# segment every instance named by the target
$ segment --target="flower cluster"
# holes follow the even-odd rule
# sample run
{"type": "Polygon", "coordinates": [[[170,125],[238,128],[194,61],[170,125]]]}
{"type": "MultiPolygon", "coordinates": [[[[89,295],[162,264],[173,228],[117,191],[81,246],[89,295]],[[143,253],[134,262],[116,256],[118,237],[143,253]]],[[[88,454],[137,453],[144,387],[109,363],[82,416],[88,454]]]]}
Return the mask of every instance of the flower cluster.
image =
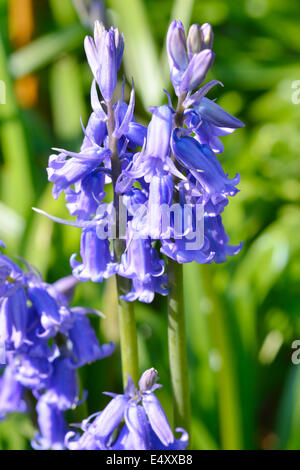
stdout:
{"type": "Polygon", "coordinates": [[[242,122],[229,114],[205,95],[219,82],[215,80],[202,85],[214,61],[212,28],[209,24],[191,26],[187,36],[181,21],[175,21],[170,25],[167,37],[167,50],[172,82],[178,102],[175,107],[168,92],[168,104],[150,108],[152,116],[147,128],[135,121],[135,92],[133,82],[128,105],[124,100],[124,83],[118,100],[114,102],[124,47],[124,39],[117,29],[106,30],[99,22],[95,22],[94,37],[85,38],[85,52],[94,78],[91,88],[91,105],[93,110],[84,132],[84,137],[79,153],[58,148],[48,161],[48,180],[53,183],[53,195],[56,200],[64,192],[69,213],[77,220],[69,222],[45,214],[54,220],[81,228],[80,260],[74,253],[70,260],[73,275],[52,285],[43,282],[39,273],[27,264],[25,270],[0,253],[0,344],[4,343],[6,364],[0,380],[0,420],[13,411],[34,410],[39,428],[32,445],[38,449],[105,450],[184,450],[188,444],[188,433],[179,427],[181,438],[175,438],[165,414],[154,392],[158,388],[156,371],[150,368],[141,376],[138,389],[129,376],[124,394],[109,394],[113,398],[105,409],[83,421],[80,427],[82,432],[68,432],[64,412],[80,404],[77,368],[110,355],[114,349],[114,344],[100,345],[86,314],[98,312],[79,307],[70,307],[71,293],[77,281],[101,282],[114,274],[127,280],[119,290],[124,300],[151,303],[156,293],[168,295],[168,279],[163,256],[179,263],[220,263],[239,252],[242,245],[231,246],[223,226],[221,215],[230,198],[238,193],[239,174],[229,179],[217,157],[224,150],[220,138],[243,126],[242,122]],[[114,199],[108,203],[108,185],[112,185],[114,199]]]}
{"type": "Polygon", "coordinates": [[[127,386],[124,394],[117,394],[105,393],[113,397],[104,410],[91,416],[82,422],[81,427],[83,433],[69,432],[66,436],[66,446],[71,450],[184,450],[188,444],[188,434],[182,429],[177,427],[176,432],[181,432],[181,438],[175,439],[166,416],[157,398],[153,392],[162,385],[157,384],[157,371],[149,368],[140,378],[138,391],[129,376],[127,386]]]}
{"type": "Polygon", "coordinates": [[[71,308],[69,304],[70,296],[76,284],[74,277],[65,278],[52,285],[43,282],[38,272],[28,265],[25,271],[5,256],[0,253],[0,338],[5,347],[5,369],[0,381],[0,420],[12,412],[23,412],[35,406],[39,431],[32,444],[34,448],[45,449],[64,449],[64,438],[67,428],[64,413],[79,403],[79,391],[77,369],[86,364],[108,356],[114,351],[114,343],[100,345],[87,317],[86,313],[100,313],[80,307],[71,308]]]}
{"type": "Polygon", "coordinates": [[[94,79],[91,90],[92,113],[84,133],[84,139],[79,153],[63,150],[49,158],[48,179],[54,183],[53,194],[56,199],[64,191],[70,214],[78,219],[71,224],[82,228],[80,262],[74,254],[70,259],[74,277],[82,281],[91,280],[98,283],[114,274],[130,279],[132,288],[122,296],[128,301],[152,302],[155,293],[168,294],[167,275],[161,254],[180,263],[195,262],[199,263],[224,262],[227,256],[237,254],[243,245],[229,246],[220,215],[228,203],[228,197],[236,194],[240,177],[237,173],[232,179],[225,173],[216,155],[224,150],[220,137],[226,135],[243,126],[242,122],[229,114],[213,101],[206,97],[207,91],[220,82],[213,80],[195,91],[203,82],[214,60],[212,49],[213,33],[209,24],[191,26],[187,38],[181,21],[175,21],[170,25],[167,37],[167,49],[172,81],[178,100],[178,106],[174,110],[170,97],[168,105],[151,108],[152,116],[148,129],[136,122],[134,117],[135,95],[133,86],[128,106],[124,101],[124,92],[116,103],[112,101],[117,85],[117,74],[120,67],[124,48],[124,39],[116,29],[107,30],[96,21],[94,38],[87,37],[85,41],[86,54],[94,79]],[[125,230],[122,226],[123,248],[120,253],[111,248],[112,227],[119,229],[119,219],[120,207],[126,208],[125,230]],[[107,204],[105,186],[113,183],[114,201],[107,204]],[[105,102],[99,100],[97,86],[105,102]],[[122,197],[120,206],[116,197],[122,197]]]}

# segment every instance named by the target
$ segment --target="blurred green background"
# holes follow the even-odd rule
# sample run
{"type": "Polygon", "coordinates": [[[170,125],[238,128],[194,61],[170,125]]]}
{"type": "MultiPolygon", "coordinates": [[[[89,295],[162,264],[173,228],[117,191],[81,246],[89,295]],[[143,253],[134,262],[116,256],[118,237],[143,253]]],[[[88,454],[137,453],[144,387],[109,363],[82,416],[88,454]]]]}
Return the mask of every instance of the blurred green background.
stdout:
{"type": "MultiPolygon", "coordinates": [[[[60,217],[68,217],[63,196],[57,201],[53,200],[45,169],[52,146],[79,150],[82,135],[80,116],[86,124],[90,111],[89,91],[92,78],[84,56],[83,42],[94,16],[118,27],[125,33],[126,47],[124,69],[128,84],[134,76],[137,92],[136,119],[146,124],[149,119],[148,106],[167,102],[162,87],[171,91],[165,47],[165,36],[170,19],[181,19],[185,24],[210,22],[214,26],[216,60],[209,78],[221,80],[225,87],[212,90],[209,96],[246,123],[246,128],[224,138],[225,152],[220,158],[230,176],[241,172],[240,193],[232,199],[224,214],[225,225],[233,244],[244,241],[243,252],[223,265],[203,266],[192,264],[184,267],[192,408],[192,447],[196,449],[300,449],[300,366],[291,364],[292,342],[300,338],[299,263],[300,238],[299,197],[300,104],[294,104],[292,83],[300,78],[300,3],[296,0],[119,0],[95,1],[86,9],[89,0],[0,0],[0,78],[6,85],[6,104],[0,104],[0,238],[7,243],[6,254],[22,256],[39,269],[47,281],[51,282],[70,273],[68,258],[79,249],[79,230],[57,225],[33,212],[30,207],[35,206],[60,217]]],[[[151,306],[136,304],[141,368],[157,367],[164,387],[158,394],[171,420],[170,387],[168,366],[166,300],[158,296],[151,306]]],[[[86,367],[81,372],[82,387],[89,390],[88,401],[69,416],[70,421],[75,422],[104,407],[107,402],[101,391],[121,391],[120,361],[118,351],[113,357],[86,367]]],[[[83,284],[78,287],[74,303],[101,309],[106,314],[106,320],[93,320],[101,340],[118,340],[114,279],[103,285],[83,284]]],[[[34,431],[27,417],[17,415],[0,424],[0,449],[26,449],[34,431]]]]}

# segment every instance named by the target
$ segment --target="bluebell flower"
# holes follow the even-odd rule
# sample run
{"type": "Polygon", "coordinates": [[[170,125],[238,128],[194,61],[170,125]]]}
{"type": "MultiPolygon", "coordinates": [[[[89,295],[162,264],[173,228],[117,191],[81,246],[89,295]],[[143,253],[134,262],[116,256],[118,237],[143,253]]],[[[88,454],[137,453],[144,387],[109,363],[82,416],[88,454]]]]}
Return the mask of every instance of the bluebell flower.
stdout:
{"type": "Polygon", "coordinates": [[[81,435],[71,431],[66,435],[65,444],[71,450],[130,450],[185,449],[188,444],[188,436],[184,430],[178,429],[176,431],[182,432],[181,438],[175,439],[167,418],[161,404],[153,392],[161,386],[157,382],[157,373],[153,368],[143,373],[139,383],[139,389],[137,389],[129,376],[126,389],[123,395],[110,394],[113,398],[103,411],[95,414],[82,422],[81,427],[83,434],[81,435]]]}
{"type": "Polygon", "coordinates": [[[53,363],[53,372],[49,378],[47,385],[47,390],[43,395],[43,400],[47,403],[58,408],[60,410],[66,410],[76,406],[79,401],[79,387],[76,369],[71,365],[68,357],[58,357],[53,363]]]}
{"type": "Polygon", "coordinates": [[[135,154],[132,160],[126,169],[124,169],[118,180],[116,187],[116,191],[121,194],[130,190],[136,180],[143,178],[149,184],[154,176],[163,176],[169,173],[175,176],[183,177],[176,168],[170,156],[170,139],[172,131],[172,127],[174,111],[167,105],[152,108],[152,118],[148,128],[146,144],[142,151],[135,154]]]}
{"type": "Polygon", "coordinates": [[[189,59],[192,59],[193,55],[198,53],[202,50],[207,49],[212,49],[213,41],[213,33],[211,25],[206,23],[201,26],[198,24],[193,24],[189,29],[187,38],[186,42],[189,59]]]}
{"type": "Polygon", "coordinates": [[[36,391],[43,389],[46,385],[49,378],[53,372],[53,368],[52,363],[57,353],[57,349],[55,347],[52,351],[46,341],[33,338],[34,339],[34,343],[17,351],[9,356],[9,363],[12,370],[17,381],[25,387],[36,391]]]}
{"type": "Polygon", "coordinates": [[[38,272],[24,261],[27,270],[23,270],[5,256],[0,255],[0,280],[1,284],[0,295],[0,335],[5,339],[6,353],[6,364],[0,382],[0,420],[13,411],[26,412],[26,406],[23,396],[27,388],[26,398],[31,395],[38,399],[37,410],[40,430],[33,442],[34,448],[51,449],[62,449],[66,430],[64,412],[79,403],[79,394],[77,369],[83,365],[108,356],[114,351],[113,343],[100,345],[95,333],[90,324],[86,314],[99,312],[81,307],[70,307],[69,303],[77,281],[74,277],[65,278],[52,285],[43,282],[38,272]]]}
{"type": "Polygon", "coordinates": [[[57,155],[53,155],[49,158],[48,177],[49,181],[54,182],[53,191],[53,195],[56,200],[61,193],[61,192],[69,188],[73,184],[83,179],[93,171],[106,159],[111,155],[110,150],[94,144],[80,153],[69,152],[65,150],[57,155]]]}
{"type": "Polygon", "coordinates": [[[117,84],[117,73],[120,67],[124,49],[124,39],[117,29],[110,28],[108,32],[100,22],[96,21],[94,31],[94,38],[86,37],[85,42],[85,49],[88,61],[93,74],[100,88],[101,93],[105,100],[110,101],[117,84]]]}
{"type": "Polygon", "coordinates": [[[220,197],[227,196],[233,196],[239,191],[236,187],[240,180],[240,175],[237,174],[233,179],[229,179],[217,158],[209,146],[200,144],[197,140],[192,137],[186,136],[181,137],[179,129],[175,129],[173,133],[172,146],[175,157],[179,163],[189,171],[200,184],[204,191],[206,196],[204,202],[207,202],[210,198],[215,205],[218,202],[220,197]]]}
{"type": "Polygon", "coordinates": [[[88,174],[86,177],[74,184],[74,189],[70,187],[65,189],[65,194],[67,203],[66,206],[72,216],[76,216],[80,220],[89,220],[92,216],[96,215],[97,209],[100,203],[105,197],[106,194],[104,188],[106,174],[100,169],[96,169],[88,174]]]}
{"type": "Polygon", "coordinates": [[[24,388],[15,378],[13,370],[8,366],[5,369],[2,377],[0,377],[0,420],[4,419],[8,413],[12,413],[16,412],[20,413],[24,413],[28,410],[25,402],[23,398],[24,392],[24,388]]]}
{"type": "Polygon", "coordinates": [[[14,291],[8,292],[8,296],[3,296],[0,300],[0,328],[1,338],[4,339],[7,349],[15,348],[16,349],[22,345],[26,338],[27,305],[26,296],[22,287],[17,287],[14,291]]]}
{"type": "Polygon", "coordinates": [[[40,317],[40,319],[43,330],[45,330],[46,335],[54,336],[58,330],[61,323],[61,318],[58,304],[52,296],[46,290],[45,286],[40,285],[38,286],[34,285],[28,287],[27,292],[28,298],[32,303],[36,311],[40,317]]]}
{"type": "Polygon", "coordinates": [[[202,28],[198,28],[198,25],[192,25],[187,40],[183,26],[180,21],[174,20],[169,27],[167,37],[167,47],[168,57],[171,74],[171,79],[176,93],[179,97],[182,93],[194,91],[204,80],[208,71],[212,65],[214,60],[214,54],[211,50],[212,40],[209,36],[208,29],[209,25],[205,24],[202,28]]]}
{"type": "Polygon", "coordinates": [[[80,251],[82,262],[76,261],[76,254],[71,256],[71,266],[73,269],[73,275],[78,279],[82,281],[92,280],[94,282],[102,282],[102,280],[107,278],[116,273],[117,268],[114,262],[108,239],[102,239],[98,237],[96,227],[82,230],[81,241],[81,246],[80,251]]]}
{"type": "Polygon", "coordinates": [[[195,132],[195,138],[202,144],[208,145],[214,152],[219,153],[223,152],[223,144],[219,137],[233,133],[238,128],[244,127],[244,124],[238,119],[232,116],[224,110],[216,103],[203,96],[197,105],[196,103],[192,110],[187,113],[185,121],[190,131],[195,132]]]}
{"type": "Polygon", "coordinates": [[[171,240],[162,240],[161,252],[169,258],[172,259],[180,264],[193,262],[194,261],[200,264],[208,264],[212,262],[214,258],[215,253],[210,250],[210,246],[206,237],[203,246],[199,249],[189,249],[190,244],[193,240],[188,239],[188,238],[184,236],[181,238],[179,238],[173,241],[171,240]]]}
{"type": "Polygon", "coordinates": [[[202,246],[195,249],[189,248],[192,234],[196,228],[196,207],[203,207],[205,217],[216,217],[220,215],[228,203],[228,197],[236,194],[240,177],[238,173],[232,180],[225,173],[215,154],[223,151],[223,145],[219,138],[243,126],[242,122],[232,116],[205,95],[220,81],[214,80],[202,85],[214,60],[212,27],[208,24],[190,26],[187,36],[181,21],[172,21],[167,36],[167,50],[172,82],[179,99],[179,106],[175,112],[169,95],[167,105],[150,108],[152,116],[148,129],[136,122],[134,115],[135,91],[133,82],[128,105],[124,100],[124,81],[120,97],[116,102],[112,102],[124,48],[124,37],[115,29],[106,30],[100,23],[95,23],[94,38],[85,38],[85,50],[94,78],[91,88],[91,105],[93,111],[84,132],[84,139],[79,153],[61,150],[49,159],[48,178],[54,183],[53,194],[56,199],[64,191],[70,214],[77,218],[76,222],[69,222],[50,216],[54,220],[82,228],[80,252],[82,261],[77,261],[75,254],[71,258],[73,276],[82,281],[100,282],[114,274],[129,278],[132,286],[123,296],[124,300],[151,302],[156,293],[167,294],[167,273],[156,268],[163,265],[154,246],[155,241],[161,244],[161,253],[181,263],[195,261],[199,263],[219,262],[221,248],[217,246],[209,228],[205,229],[202,246]],[[112,218],[117,211],[116,202],[119,195],[128,211],[126,231],[122,230],[121,238],[126,239],[126,250],[121,258],[112,252],[113,229],[119,224],[112,218]],[[175,236],[177,219],[173,205],[180,199],[180,222],[184,220],[186,203],[192,208],[188,227],[184,226],[181,239],[175,236]],[[106,205],[106,185],[113,183],[114,201],[106,205]],[[113,165],[110,148],[112,139],[119,159],[118,165],[113,165]],[[98,97],[98,87],[102,95],[103,101],[98,97]]]}
{"type": "Polygon", "coordinates": [[[130,301],[139,300],[147,303],[151,303],[156,292],[166,296],[168,293],[166,286],[167,280],[164,274],[165,266],[163,260],[160,259],[158,253],[152,246],[150,238],[144,239],[132,233],[132,239],[129,232],[129,236],[127,240],[127,246],[126,251],[122,256],[121,262],[118,268],[118,275],[132,279],[132,290],[121,298],[130,301]]]}
{"type": "Polygon", "coordinates": [[[221,216],[217,215],[216,217],[205,217],[205,232],[209,242],[210,249],[215,253],[214,258],[215,263],[222,263],[226,261],[228,256],[232,256],[237,254],[242,250],[243,243],[234,246],[228,244],[229,240],[228,236],[225,232],[221,216]]]}
{"type": "Polygon", "coordinates": [[[84,314],[76,314],[73,325],[68,334],[69,339],[72,345],[72,353],[70,359],[71,363],[76,367],[80,367],[84,365],[109,356],[114,352],[115,347],[114,343],[100,345],[94,330],[89,321],[84,314]]]}
{"type": "Polygon", "coordinates": [[[64,414],[60,409],[55,406],[50,405],[43,396],[38,401],[36,408],[38,418],[39,432],[35,436],[31,443],[32,447],[36,450],[62,450],[65,448],[64,443],[64,437],[67,430],[67,426],[64,414]]]}

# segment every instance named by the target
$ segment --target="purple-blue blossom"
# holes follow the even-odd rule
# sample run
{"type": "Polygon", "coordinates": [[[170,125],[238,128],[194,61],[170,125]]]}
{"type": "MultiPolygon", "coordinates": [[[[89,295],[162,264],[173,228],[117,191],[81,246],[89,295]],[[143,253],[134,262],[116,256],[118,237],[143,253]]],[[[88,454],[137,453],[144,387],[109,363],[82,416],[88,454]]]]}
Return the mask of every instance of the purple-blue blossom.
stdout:
{"type": "Polygon", "coordinates": [[[89,417],[81,423],[82,434],[71,431],[67,434],[65,440],[67,448],[71,450],[184,450],[188,445],[188,434],[181,428],[174,430],[182,435],[178,438],[175,438],[165,413],[158,399],[154,393],[161,385],[157,383],[158,378],[156,369],[149,369],[143,373],[140,379],[138,390],[129,376],[124,394],[106,394],[113,397],[104,410],[89,417]]]}
{"type": "Polygon", "coordinates": [[[39,431],[33,441],[34,448],[55,449],[64,448],[64,437],[66,429],[64,412],[80,403],[77,368],[108,356],[114,352],[114,344],[100,344],[86,314],[99,312],[81,307],[71,307],[69,303],[77,280],[69,276],[52,285],[45,283],[36,270],[24,262],[27,269],[23,269],[0,253],[0,338],[4,343],[6,352],[4,370],[3,374],[0,378],[0,419],[4,419],[7,414],[14,412],[26,412],[27,408],[26,400],[30,395],[38,400],[36,408],[38,417],[39,431]]]}
{"type": "Polygon", "coordinates": [[[94,30],[94,38],[86,37],[85,42],[85,49],[88,61],[93,74],[100,88],[101,93],[105,100],[110,101],[117,85],[117,73],[120,67],[124,49],[124,39],[117,29],[111,28],[107,31],[103,25],[96,20],[94,30]]]}
{"type": "Polygon", "coordinates": [[[211,50],[212,42],[212,33],[210,25],[203,25],[201,28],[197,25],[193,25],[190,30],[189,34],[187,38],[181,21],[174,20],[170,25],[167,36],[167,50],[172,82],[177,96],[180,96],[182,93],[195,90],[205,79],[206,75],[213,63],[214,59],[214,54],[211,50]]]}
{"type": "Polygon", "coordinates": [[[228,204],[229,198],[238,193],[239,174],[227,175],[216,155],[224,150],[220,138],[243,126],[242,122],[225,111],[217,103],[206,96],[213,87],[221,82],[214,80],[202,85],[214,61],[212,27],[208,24],[190,26],[187,36],[181,21],[173,21],[169,28],[167,38],[167,50],[172,82],[179,99],[179,107],[174,107],[169,95],[168,105],[149,108],[152,116],[147,128],[136,122],[134,115],[135,93],[133,82],[128,105],[124,99],[124,80],[119,99],[112,101],[124,47],[123,35],[112,28],[107,31],[100,23],[95,23],[94,38],[85,38],[85,50],[94,78],[91,88],[91,99],[92,113],[84,132],[84,139],[79,153],[63,150],[49,158],[48,179],[54,183],[53,194],[56,199],[64,191],[70,215],[77,217],[75,222],[61,221],[82,228],[80,260],[75,253],[70,257],[74,277],[81,281],[101,282],[114,274],[130,279],[132,285],[122,297],[128,301],[152,302],[155,293],[168,294],[167,272],[164,267],[163,255],[181,263],[193,262],[206,263],[225,261],[227,256],[237,254],[241,245],[231,249],[221,221],[212,232],[211,226],[228,204]],[[125,227],[121,227],[124,243],[123,253],[117,255],[113,247],[113,234],[110,229],[117,226],[118,198],[126,209],[125,227]],[[194,234],[201,229],[197,217],[198,207],[202,208],[203,243],[191,245],[194,234]],[[113,201],[109,203],[104,202],[112,183],[114,194],[113,201]],[[177,225],[181,225],[181,233],[177,234],[177,225]],[[116,174],[116,156],[119,160],[116,174]],[[189,212],[186,220],[186,205],[189,212]],[[99,96],[98,91],[102,94],[103,102],[99,96]]]}

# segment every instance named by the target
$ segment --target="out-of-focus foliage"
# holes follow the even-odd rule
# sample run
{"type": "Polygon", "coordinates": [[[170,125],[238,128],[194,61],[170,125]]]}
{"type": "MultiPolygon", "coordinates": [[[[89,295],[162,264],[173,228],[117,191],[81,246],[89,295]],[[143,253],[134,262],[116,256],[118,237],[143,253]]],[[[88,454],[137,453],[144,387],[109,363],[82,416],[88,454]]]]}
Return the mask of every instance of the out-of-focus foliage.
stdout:
{"type": "MultiPolygon", "coordinates": [[[[224,265],[212,266],[186,265],[184,269],[189,348],[190,378],[192,387],[193,449],[236,448],[244,449],[263,448],[300,449],[300,367],[291,363],[291,343],[300,337],[299,259],[300,243],[299,175],[300,123],[300,105],[294,104],[292,83],[300,78],[300,3],[296,0],[204,0],[198,1],[188,0],[107,0],[98,11],[106,22],[120,27],[125,33],[126,47],[124,72],[129,83],[134,76],[137,90],[137,120],[148,122],[147,106],[167,101],[161,88],[170,88],[164,42],[169,21],[175,17],[187,24],[209,22],[214,26],[216,59],[211,77],[222,81],[226,87],[211,91],[209,96],[246,123],[246,128],[225,139],[223,162],[230,175],[241,172],[240,192],[225,211],[224,222],[234,244],[244,239],[245,246],[241,254],[224,265]]],[[[0,2],[0,78],[6,85],[6,104],[0,104],[0,238],[6,242],[8,255],[18,254],[37,266],[49,283],[69,273],[68,257],[79,248],[79,230],[72,228],[59,226],[30,211],[35,206],[61,217],[68,217],[62,196],[58,202],[53,201],[45,170],[51,147],[79,148],[82,135],[80,116],[85,124],[90,111],[89,94],[91,76],[85,60],[82,41],[88,26],[85,1],[78,1],[75,10],[71,1],[21,0],[0,2]]],[[[136,305],[140,348],[141,370],[152,366],[158,369],[164,388],[158,393],[170,416],[170,389],[168,369],[166,299],[157,298],[151,306],[136,305]]],[[[102,408],[108,400],[100,394],[105,390],[116,390],[122,387],[118,351],[113,357],[84,368],[81,375],[83,387],[89,390],[88,400],[70,418],[71,423],[102,408]]],[[[118,340],[114,281],[103,285],[81,284],[77,291],[75,301],[103,310],[107,318],[98,329],[101,338],[118,340]]],[[[0,424],[0,448],[17,449],[28,448],[33,429],[27,417],[14,416],[0,424]]]]}

